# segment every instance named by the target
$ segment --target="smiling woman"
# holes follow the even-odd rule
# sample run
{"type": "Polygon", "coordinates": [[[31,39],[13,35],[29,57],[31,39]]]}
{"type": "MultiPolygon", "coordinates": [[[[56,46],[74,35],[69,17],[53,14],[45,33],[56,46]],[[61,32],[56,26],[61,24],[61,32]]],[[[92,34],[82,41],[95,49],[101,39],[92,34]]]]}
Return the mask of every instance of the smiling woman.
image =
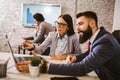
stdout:
{"type": "Polygon", "coordinates": [[[81,53],[81,50],[79,42],[77,38],[77,36],[74,31],[73,26],[72,17],[68,14],[63,14],[65,15],[60,15],[57,20],[56,25],[56,32],[50,32],[46,39],[45,40],[42,44],[39,45],[41,46],[35,47],[34,51],[32,51],[34,55],[35,54],[43,54],[43,53],[48,46],[50,45],[50,54],[48,55],[52,56],[52,59],[58,59],[63,60],[61,59],[66,59],[66,56],[69,55],[76,55],[81,53]]]}

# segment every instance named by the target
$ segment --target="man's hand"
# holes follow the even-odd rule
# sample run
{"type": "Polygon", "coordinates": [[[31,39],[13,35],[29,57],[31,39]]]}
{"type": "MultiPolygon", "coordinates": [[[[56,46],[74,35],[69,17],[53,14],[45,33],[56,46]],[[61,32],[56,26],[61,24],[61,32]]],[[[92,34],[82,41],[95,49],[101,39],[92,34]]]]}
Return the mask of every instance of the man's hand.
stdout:
{"type": "MultiPolygon", "coordinates": [[[[18,71],[28,73],[29,71],[29,64],[31,64],[31,61],[23,61],[25,62],[20,62],[16,64],[16,68],[18,71]]],[[[46,73],[47,72],[49,63],[45,60],[43,60],[45,59],[41,60],[40,67],[40,72],[42,73],[46,73]]]]}
{"type": "Polygon", "coordinates": [[[29,71],[29,67],[28,67],[31,62],[30,61],[26,61],[24,62],[20,62],[16,64],[16,68],[18,71],[28,73],[29,71]]]}
{"type": "Polygon", "coordinates": [[[76,61],[76,57],[74,56],[68,55],[66,59],[67,64],[68,63],[72,63],[76,61]]]}
{"type": "Polygon", "coordinates": [[[51,55],[51,59],[56,60],[65,60],[67,56],[68,55],[53,55],[52,57],[51,55]]]}
{"type": "Polygon", "coordinates": [[[25,37],[22,38],[25,40],[27,40],[27,38],[25,37]]]}
{"type": "Polygon", "coordinates": [[[23,40],[34,40],[34,37],[32,36],[28,37],[23,37],[23,40]]]}

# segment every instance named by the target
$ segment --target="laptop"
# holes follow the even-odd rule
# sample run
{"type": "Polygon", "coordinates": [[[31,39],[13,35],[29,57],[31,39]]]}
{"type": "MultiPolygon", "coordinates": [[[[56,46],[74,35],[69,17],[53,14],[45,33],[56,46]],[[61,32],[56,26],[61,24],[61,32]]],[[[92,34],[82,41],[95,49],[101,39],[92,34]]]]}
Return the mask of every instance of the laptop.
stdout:
{"type": "MultiPolygon", "coordinates": [[[[12,47],[10,43],[7,35],[5,35],[7,43],[10,49],[10,51],[15,62],[16,63],[26,61],[30,59],[30,57],[34,56],[32,55],[23,55],[25,54],[22,55],[18,54],[14,54],[12,47]]],[[[45,60],[43,57],[39,56],[41,59],[45,60]]]]}

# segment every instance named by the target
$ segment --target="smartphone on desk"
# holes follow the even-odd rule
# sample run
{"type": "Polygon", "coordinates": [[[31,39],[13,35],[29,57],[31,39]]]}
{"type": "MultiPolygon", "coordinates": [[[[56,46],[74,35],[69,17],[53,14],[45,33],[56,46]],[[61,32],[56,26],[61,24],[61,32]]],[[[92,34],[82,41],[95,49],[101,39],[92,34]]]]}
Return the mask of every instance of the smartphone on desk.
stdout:
{"type": "Polygon", "coordinates": [[[78,78],[74,77],[51,77],[50,80],[80,80],[78,78]]]}

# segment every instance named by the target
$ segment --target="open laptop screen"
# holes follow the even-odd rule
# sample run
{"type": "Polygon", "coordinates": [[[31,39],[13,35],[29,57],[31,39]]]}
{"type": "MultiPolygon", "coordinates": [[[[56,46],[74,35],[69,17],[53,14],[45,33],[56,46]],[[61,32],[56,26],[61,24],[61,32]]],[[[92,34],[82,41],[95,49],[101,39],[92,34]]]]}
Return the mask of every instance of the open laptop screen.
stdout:
{"type": "Polygon", "coordinates": [[[12,48],[7,35],[5,35],[8,46],[10,49],[10,51],[15,62],[15,63],[24,61],[29,60],[29,58],[33,56],[28,56],[30,57],[25,56],[24,57],[20,56],[21,57],[17,56],[18,57],[15,56],[12,48]]]}
{"type": "MultiPolygon", "coordinates": [[[[16,63],[26,61],[30,59],[30,57],[34,56],[32,55],[24,55],[18,54],[14,54],[12,47],[10,43],[7,35],[5,36],[6,38],[6,40],[11,52],[13,58],[15,62],[16,63]]],[[[39,57],[47,62],[43,57],[39,56],[39,57]]]]}

